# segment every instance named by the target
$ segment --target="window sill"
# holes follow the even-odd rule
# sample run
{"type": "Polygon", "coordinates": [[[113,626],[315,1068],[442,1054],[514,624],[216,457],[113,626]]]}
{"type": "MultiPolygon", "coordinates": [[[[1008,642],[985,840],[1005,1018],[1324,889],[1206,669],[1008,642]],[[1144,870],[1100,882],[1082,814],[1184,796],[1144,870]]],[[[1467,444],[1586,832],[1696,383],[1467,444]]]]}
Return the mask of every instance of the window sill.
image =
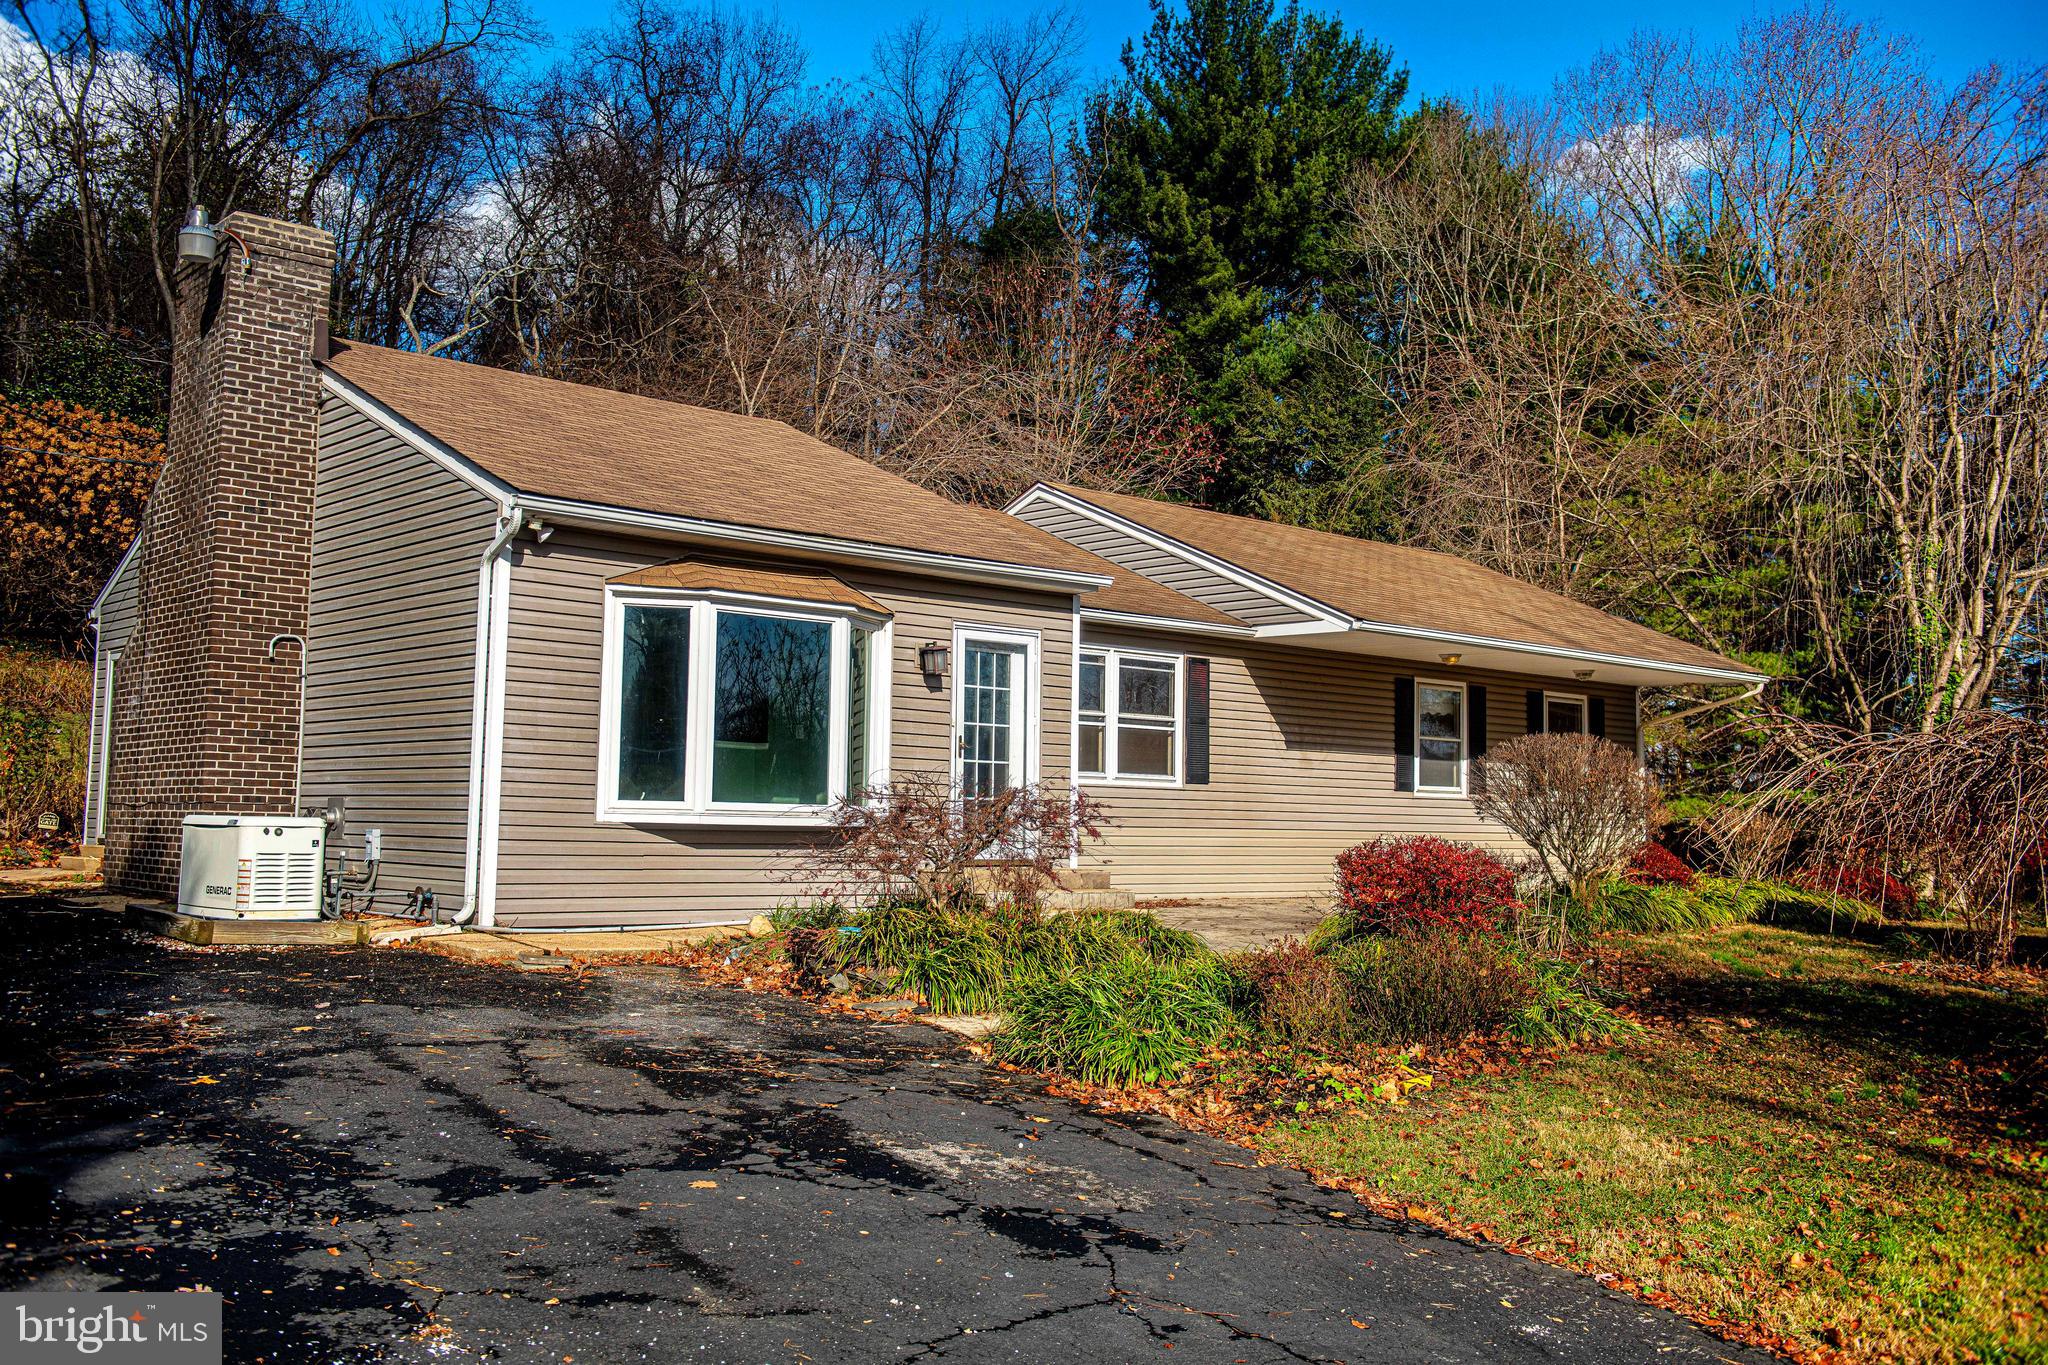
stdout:
{"type": "Polygon", "coordinates": [[[1075,778],[1080,785],[1088,787],[1159,789],[1179,789],[1185,785],[1178,777],[1158,777],[1124,776],[1112,778],[1104,776],[1080,775],[1075,778]]]}
{"type": "Polygon", "coordinates": [[[619,806],[599,809],[596,819],[601,823],[632,826],[739,828],[791,828],[820,829],[832,827],[835,822],[832,808],[806,807],[783,810],[694,810],[654,807],[619,806]]]}
{"type": "Polygon", "coordinates": [[[1411,794],[1420,797],[1435,799],[1456,799],[1468,796],[1468,791],[1463,788],[1430,788],[1418,787],[1411,794]]]}

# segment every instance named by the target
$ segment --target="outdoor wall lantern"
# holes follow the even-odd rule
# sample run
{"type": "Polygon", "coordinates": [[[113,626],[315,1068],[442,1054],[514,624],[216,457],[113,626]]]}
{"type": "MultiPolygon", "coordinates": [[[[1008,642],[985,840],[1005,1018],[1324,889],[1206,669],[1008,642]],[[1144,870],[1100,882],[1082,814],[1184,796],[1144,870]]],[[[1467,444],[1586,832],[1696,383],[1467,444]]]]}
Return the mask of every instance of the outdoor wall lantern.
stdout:
{"type": "Polygon", "coordinates": [[[918,649],[918,659],[920,670],[928,678],[944,679],[950,672],[950,646],[937,642],[927,642],[918,649]]]}

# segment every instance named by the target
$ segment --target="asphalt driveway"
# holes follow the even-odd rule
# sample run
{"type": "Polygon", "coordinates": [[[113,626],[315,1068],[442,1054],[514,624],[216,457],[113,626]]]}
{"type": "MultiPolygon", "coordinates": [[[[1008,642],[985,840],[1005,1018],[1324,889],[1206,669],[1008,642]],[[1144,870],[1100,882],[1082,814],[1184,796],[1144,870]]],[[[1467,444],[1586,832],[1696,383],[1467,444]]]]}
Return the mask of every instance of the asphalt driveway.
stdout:
{"type": "Polygon", "coordinates": [[[1577,1276],[1383,1220],[1285,1170],[1249,1167],[1243,1151],[1154,1121],[1106,1119],[1047,1096],[1034,1080],[987,1070],[922,1024],[858,1024],[784,1000],[698,986],[670,970],[644,966],[573,979],[524,975],[396,950],[183,949],[122,929],[106,917],[14,902],[0,910],[0,970],[8,1000],[0,1043],[0,1288],[212,1288],[225,1291],[228,1358],[249,1361],[664,1361],[1135,1360],[1163,1353],[1200,1361],[1762,1361],[1577,1276]]]}

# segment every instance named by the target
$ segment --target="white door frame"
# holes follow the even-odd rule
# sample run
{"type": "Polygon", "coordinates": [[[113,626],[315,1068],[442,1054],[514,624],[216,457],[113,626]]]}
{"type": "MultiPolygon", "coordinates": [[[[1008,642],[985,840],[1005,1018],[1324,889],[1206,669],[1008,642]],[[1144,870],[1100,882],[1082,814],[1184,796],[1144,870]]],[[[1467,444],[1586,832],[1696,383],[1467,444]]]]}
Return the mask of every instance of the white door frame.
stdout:
{"type": "Polygon", "coordinates": [[[99,709],[98,759],[96,767],[92,832],[98,844],[106,845],[106,812],[108,783],[114,727],[114,701],[117,669],[122,650],[117,648],[107,652],[103,695],[99,709]]]}
{"type": "Polygon", "coordinates": [[[1022,651],[1023,677],[1013,684],[1013,738],[1018,741],[1013,755],[1018,767],[1017,786],[1032,786],[1039,780],[1041,724],[1041,637],[1039,631],[956,623],[953,628],[953,680],[951,704],[950,767],[953,789],[960,792],[963,772],[961,741],[963,735],[966,655],[969,644],[978,642],[1022,651]]]}

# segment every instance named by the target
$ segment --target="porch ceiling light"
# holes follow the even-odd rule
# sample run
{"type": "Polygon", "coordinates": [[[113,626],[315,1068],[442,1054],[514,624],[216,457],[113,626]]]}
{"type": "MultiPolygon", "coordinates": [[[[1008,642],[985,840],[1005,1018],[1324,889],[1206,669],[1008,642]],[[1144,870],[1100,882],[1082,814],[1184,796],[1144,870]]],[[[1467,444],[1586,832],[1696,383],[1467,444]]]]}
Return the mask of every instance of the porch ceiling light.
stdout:
{"type": "Polygon", "coordinates": [[[918,649],[918,659],[920,670],[926,676],[932,678],[945,678],[950,672],[950,646],[939,642],[927,642],[918,649]]]}
{"type": "Polygon", "coordinates": [[[1440,661],[1447,666],[1454,666],[1460,663],[1462,657],[1462,653],[1452,652],[1440,654],[1440,661]]]}

